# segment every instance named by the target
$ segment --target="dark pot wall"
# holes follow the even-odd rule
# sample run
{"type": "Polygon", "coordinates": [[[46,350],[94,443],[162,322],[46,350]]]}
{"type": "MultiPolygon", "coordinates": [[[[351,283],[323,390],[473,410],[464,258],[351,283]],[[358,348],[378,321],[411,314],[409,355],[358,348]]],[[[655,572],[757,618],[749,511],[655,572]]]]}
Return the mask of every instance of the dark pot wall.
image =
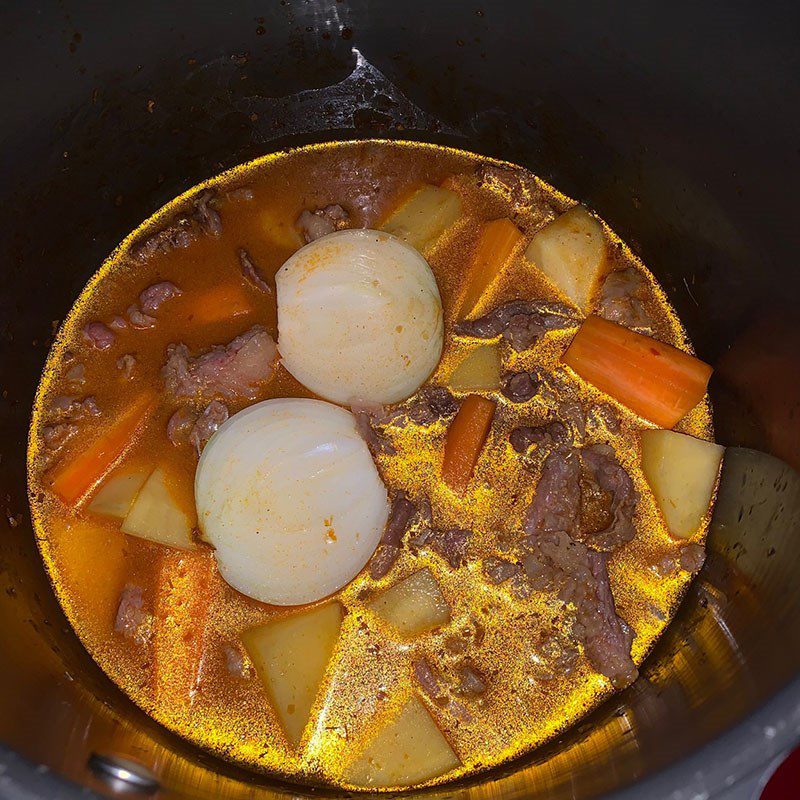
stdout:
{"type": "MultiPolygon", "coordinates": [[[[74,779],[92,782],[85,761],[92,750],[122,752],[148,761],[177,795],[244,797],[246,776],[195,753],[142,717],[89,661],[63,621],[38,562],[25,502],[24,446],[30,404],[54,325],[97,265],[127,231],[173,195],[222,168],[281,146],[339,135],[409,136],[444,141],[522,163],[593,207],[636,247],[670,292],[702,356],[718,365],[713,391],[721,442],[764,450],[800,468],[799,271],[796,267],[800,45],[795,5],[541,2],[384,2],[82,3],[77,2],[11,4],[1,10],[0,257],[4,285],[0,297],[0,607],[0,740],[74,779]]],[[[589,797],[627,785],[677,761],[730,728],[788,683],[781,703],[761,709],[774,737],[730,733],[710,763],[675,766],[648,789],[648,798],[685,786],[711,791],[776,753],[796,736],[800,638],[797,589],[799,479],[791,469],[741,452],[730,459],[726,512],[716,520],[712,555],[675,628],[650,660],[643,679],[562,742],[537,754],[510,776],[462,790],[465,795],[589,797]]]]}

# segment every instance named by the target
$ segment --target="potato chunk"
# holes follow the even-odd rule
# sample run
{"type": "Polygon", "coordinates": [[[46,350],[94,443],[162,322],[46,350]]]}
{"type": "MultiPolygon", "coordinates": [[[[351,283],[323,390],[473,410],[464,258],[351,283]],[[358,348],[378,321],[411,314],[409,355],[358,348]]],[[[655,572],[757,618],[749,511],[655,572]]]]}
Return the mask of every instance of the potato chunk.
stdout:
{"type": "Polygon", "coordinates": [[[357,759],[345,769],[344,776],[349,783],[359,786],[374,787],[405,786],[422,782],[443,774],[459,766],[460,761],[424,706],[417,697],[412,697],[395,719],[382,728],[357,759]]]}
{"type": "Polygon", "coordinates": [[[462,204],[459,195],[450,189],[429,185],[425,185],[417,190],[388,216],[379,227],[383,230],[404,240],[421,252],[435,243],[442,234],[459,219],[462,212],[462,204]]]}
{"type": "Polygon", "coordinates": [[[137,467],[122,467],[104,481],[88,506],[88,510],[95,514],[122,519],[126,517],[138,493],[150,474],[150,470],[137,467]]]}
{"type": "Polygon", "coordinates": [[[391,625],[401,634],[408,637],[416,635],[432,628],[446,624],[450,618],[450,609],[440,590],[436,580],[427,568],[419,571],[398,582],[371,601],[369,605],[376,614],[391,625]]]}
{"type": "Polygon", "coordinates": [[[330,602],[307,611],[298,612],[244,633],[242,640],[259,676],[267,690],[289,741],[295,746],[300,740],[328,663],[338,638],[343,615],[342,606],[337,602],[330,602]]]}
{"type": "Polygon", "coordinates": [[[121,529],[125,533],[179,549],[193,549],[192,531],[196,523],[193,505],[188,497],[189,492],[186,486],[181,486],[178,476],[173,476],[162,466],[155,469],[141,488],[123,522],[121,529]]]}
{"type": "Polygon", "coordinates": [[[582,206],[575,206],[537,232],[525,251],[525,257],[539,268],[565,296],[583,312],[587,312],[590,299],[606,268],[606,244],[602,225],[582,206]]]}
{"type": "Polygon", "coordinates": [[[470,351],[456,367],[450,376],[448,383],[451,388],[458,391],[495,390],[499,388],[500,384],[501,361],[499,351],[495,344],[480,346],[470,351]]]}
{"type": "Polygon", "coordinates": [[[696,532],[703,517],[708,510],[724,450],[720,445],[669,430],[648,430],[642,432],[642,467],[671,534],[679,538],[688,538],[696,532]]]}

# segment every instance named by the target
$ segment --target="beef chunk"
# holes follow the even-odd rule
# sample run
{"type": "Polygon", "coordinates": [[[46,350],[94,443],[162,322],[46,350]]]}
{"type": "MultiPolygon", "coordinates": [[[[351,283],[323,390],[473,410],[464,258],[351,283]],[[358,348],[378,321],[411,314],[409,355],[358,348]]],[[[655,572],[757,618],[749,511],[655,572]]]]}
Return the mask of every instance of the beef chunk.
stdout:
{"type": "Polygon", "coordinates": [[[135,304],[128,307],[126,311],[126,316],[131,326],[139,330],[153,328],[156,324],[157,320],[152,316],[141,311],[141,309],[135,304]]]}
{"type": "Polygon", "coordinates": [[[42,429],[42,436],[46,447],[53,452],[60,450],[68,441],[78,434],[79,430],[77,425],[70,423],[58,423],[58,424],[46,426],[42,429]]]}
{"type": "Polygon", "coordinates": [[[116,366],[122,373],[125,378],[129,379],[133,376],[137,362],[135,357],[131,354],[125,354],[116,360],[116,366]]]}
{"type": "Polygon", "coordinates": [[[580,485],[580,462],[576,451],[569,449],[552,451],[544,461],[541,475],[534,498],[525,515],[524,528],[527,534],[534,535],[547,531],[562,531],[572,536],[578,532],[581,502],[580,485]]]}
{"type": "Polygon", "coordinates": [[[536,394],[539,386],[539,380],[538,375],[534,372],[522,371],[524,372],[510,373],[503,379],[502,393],[511,403],[522,403],[527,402],[533,398],[536,394]]]}
{"type": "Polygon", "coordinates": [[[50,405],[51,420],[55,422],[69,422],[74,423],[89,417],[99,416],[101,412],[93,395],[82,399],[78,399],[73,397],[61,396],[54,399],[50,405]]]}
{"type": "Polygon", "coordinates": [[[463,529],[453,529],[441,530],[428,527],[412,540],[411,545],[416,549],[427,546],[447,561],[451,568],[456,569],[463,565],[466,560],[469,543],[473,532],[463,529]]]}
{"type": "Polygon", "coordinates": [[[372,578],[377,579],[384,577],[397,559],[403,537],[417,511],[417,506],[402,492],[398,492],[393,500],[388,520],[381,540],[370,562],[370,574],[372,578]]]}
{"type": "Polygon", "coordinates": [[[387,414],[386,421],[402,425],[409,421],[419,425],[429,425],[441,419],[454,415],[459,407],[459,403],[446,387],[427,386],[405,403],[394,409],[387,414]]]}
{"type": "Polygon", "coordinates": [[[498,585],[503,583],[510,579],[519,573],[521,566],[517,563],[498,557],[488,557],[483,563],[484,573],[491,584],[498,585]]]}
{"type": "Polygon", "coordinates": [[[189,434],[189,441],[194,447],[199,456],[205,445],[219,428],[229,417],[228,407],[219,400],[213,400],[199,415],[189,434]]]}
{"type": "Polygon", "coordinates": [[[128,583],[122,591],[113,629],[127,638],[132,639],[140,643],[146,643],[150,637],[152,625],[152,616],[145,607],[143,590],[140,586],[128,583]]]}
{"type": "Polygon", "coordinates": [[[387,422],[386,411],[382,405],[374,404],[354,403],[350,408],[354,416],[357,430],[368,446],[374,457],[381,454],[390,455],[395,454],[395,449],[387,437],[377,429],[387,422]]]}
{"type": "Polygon", "coordinates": [[[608,320],[632,328],[651,328],[653,323],[643,303],[647,295],[647,285],[644,279],[638,271],[632,268],[611,272],[606,278],[601,291],[601,295],[596,314],[608,320]]]}
{"type": "Polygon", "coordinates": [[[549,331],[578,325],[578,321],[567,307],[561,304],[536,301],[515,300],[500,306],[482,317],[475,320],[459,322],[455,327],[455,332],[460,335],[489,339],[502,335],[516,352],[530,348],[549,331]]]}
{"type": "Polygon", "coordinates": [[[188,247],[198,238],[199,232],[196,226],[188,218],[182,217],[175,220],[164,228],[144,240],[133,252],[133,257],[140,262],[145,262],[157,253],[164,254],[176,249],[184,249],[188,247]]]}
{"type": "Polygon", "coordinates": [[[209,401],[221,396],[227,399],[256,399],[260,386],[272,376],[277,358],[277,349],[273,339],[263,327],[256,325],[224,346],[218,345],[196,357],[191,357],[186,344],[170,344],[167,349],[167,360],[162,370],[167,390],[176,398],[195,398],[209,401]]]}
{"type": "Polygon", "coordinates": [[[241,248],[237,251],[242,273],[247,280],[264,293],[271,295],[273,292],[270,286],[263,278],[259,270],[246,249],[241,248]]]}
{"type": "Polygon", "coordinates": [[[171,416],[167,424],[167,435],[170,441],[176,446],[188,442],[189,436],[197,418],[197,414],[191,409],[187,407],[181,407],[175,412],[171,416]]]}
{"type": "Polygon", "coordinates": [[[195,208],[194,218],[197,222],[204,233],[216,236],[220,235],[222,231],[222,222],[219,213],[209,204],[215,199],[215,192],[211,190],[205,190],[192,201],[195,208]]]}
{"type": "Polygon", "coordinates": [[[558,421],[553,421],[536,427],[524,426],[512,430],[509,436],[509,440],[512,446],[517,452],[524,454],[533,446],[551,448],[556,445],[569,442],[569,433],[564,424],[558,421]]]}
{"type": "Polygon", "coordinates": [[[415,677],[423,691],[427,695],[432,699],[441,701],[446,697],[446,693],[439,678],[430,661],[424,657],[420,657],[412,660],[412,667],[415,677]]]}
{"type": "Polygon", "coordinates": [[[487,689],[487,679],[473,665],[466,663],[459,666],[458,671],[458,689],[459,693],[466,696],[475,697],[479,696],[485,693],[487,689]]]}
{"type": "Polygon", "coordinates": [[[70,367],[65,376],[67,381],[71,388],[78,389],[84,385],[85,381],[85,366],[81,363],[75,363],[70,367]]]}
{"type": "Polygon", "coordinates": [[[103,323],[95,321],[88,324],[84,327],[83,332],[84,338],[88,340],[94,348],[101,350],[105,350],[111,347],[115,342],[115,336],[112,330],[103,323]]]}
{"type": "Polygon", "coordinates": [[[149,286],[140,293],[139,298],[139,305],[140,311],[144,314],[151,315],[156,313],[162,304],[182,294],[181,290],[174,284],[168,281],[161,281],[149,286]]]}
{"type": "Polygon", "coordinates": [[[705,549],[702,545],[691,543],[686,545],[682,548],[679,556],[678,563],[682,569],[688,572],[695,573],[699,571],[705,563],[706,553],[705,549]]]}
{"type": "Polygon", "coordinates": [[[348,225],[351,218],[348,213],[342,206],[333,204],[311,212],[305,209],[299,217],[296,224],[307,243],[314,241],[337,230],[345,229],[348,225]]]}
{"type": "Polygon", "coordinates": [[[628,474],[618,461],[612,448],[606,445],[595,445],[582,450],[582,460],[590,471],[600,490],[612,496],[610,509],[611,521],[607,527],[594,533],[584,534],[583,539],[597,550],[612,550],[633,539],[635,535],[634,516],[639,497],[628,474]]]}
{"type": "Polygon", "coordinates": [[[588,559],[594,584],[578,606],[575,630],[584,647],[588,659],[596,670],[610,679],[615,688],[621,689],[633,682],[639,674],[630,656],[633,635],[631,630],[617,614],[608,576],[606,554],[589,552],[588,559]]]}

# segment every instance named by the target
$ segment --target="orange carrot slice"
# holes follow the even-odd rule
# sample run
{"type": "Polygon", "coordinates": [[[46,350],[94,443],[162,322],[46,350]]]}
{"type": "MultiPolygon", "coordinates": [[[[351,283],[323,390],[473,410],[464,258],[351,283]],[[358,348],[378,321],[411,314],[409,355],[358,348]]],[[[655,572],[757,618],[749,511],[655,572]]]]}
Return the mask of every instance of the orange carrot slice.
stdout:
{"type": "Polygon", "coordinates": [[[484,224],[473,261],[467,275],[464,293],[460,308],[461,318],[467,318],[472,314],[481,298],[498,274],[523,236],[519,229],[508,218],[501,218],[484,224]]]}
{"type": "Polygon", "coordinates": [[[471,477],[491,426],[496,407],[495,401],[477,395],[467,395],[447,432],[442,470],[442,479],[450,488],[460,493],[464,491],[471,477]]]}
{"type": "Polygon", "coordinates": [[[97,485],[135,440],[136,435],[154,410],[156,403],[154,393],[147,392],[138,398],[113,425],[74,457],[57,466],[51,474],[50,487],[66,504],[75,505],[97,485]]]}
{"type": "Polygon", "coordinates": [[[198,294],[187,296],[183,312],[188,322],[204,325],[212,324],[225,321],[250,314],[254,310],[253,305],[245,289],[238,284],[222,284],[210,288],[198,294]]]}
{"type": "Polygon", "coordinates": [[[713,368],[689,354],[596,316],[590,316],[582,325],[562,359],[569,366],[581,377],[646,419],[663,428],[671,428],[703,399],[713,368]]]}

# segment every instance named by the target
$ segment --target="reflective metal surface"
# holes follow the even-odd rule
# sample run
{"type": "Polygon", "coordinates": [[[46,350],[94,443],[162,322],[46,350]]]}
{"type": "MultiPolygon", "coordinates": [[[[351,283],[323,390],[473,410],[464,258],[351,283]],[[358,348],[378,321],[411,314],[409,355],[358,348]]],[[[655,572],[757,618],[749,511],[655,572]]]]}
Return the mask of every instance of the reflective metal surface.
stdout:
{"type": "Polygon", "coordinates": [[[354,132],[445,140],[524,164],[594,207],[627,239],[635,241],[678,307],[701,354],[718,366],[712,389],[720,442],[748,448],[729,451],[708,562],[673,626],[647,662],[641,680],[562,739],[492,779],[439,792],[437,797],[588,799],[611,791],[626,800],[723,796],[759,773],[800,737],[800,536],[798,475],[800,443],[800,357],[795,233],[800,165],[796,144],[800,93],[794,77],[800,64],[795,7],[728,4],[724,10],[644,2],[634,9],[605,4],[511,2],[472,8],[461,4],[288,2],[224,7],[208,4],[24,4],[3,10],[4,106],[0,231],[0,390],[0,741],[32,763],[1,755],[0,797],[76,797],[52,773],[106,795],[110,791],[86,766],[93,751],[129,757],[150,767],[162,786],[158,798],[251,798],[307,794],[302,788],[276,785],[198,753],[154,725],[116,691],[87,657],[64,621],[41,568],[27,518],[23,464],[28,411],[53,326],[90,273],[125,232],[179,190],[228,166],[288,142],[327,138],[323,132],[340,125],[354,132]],[[346,79],[358,62],[353,45],[401,94],[346,79]],[[324,86],[341,87],[326,111],[324,86]],[[362,112],[336,115],[337,105],[362,112]]]}

